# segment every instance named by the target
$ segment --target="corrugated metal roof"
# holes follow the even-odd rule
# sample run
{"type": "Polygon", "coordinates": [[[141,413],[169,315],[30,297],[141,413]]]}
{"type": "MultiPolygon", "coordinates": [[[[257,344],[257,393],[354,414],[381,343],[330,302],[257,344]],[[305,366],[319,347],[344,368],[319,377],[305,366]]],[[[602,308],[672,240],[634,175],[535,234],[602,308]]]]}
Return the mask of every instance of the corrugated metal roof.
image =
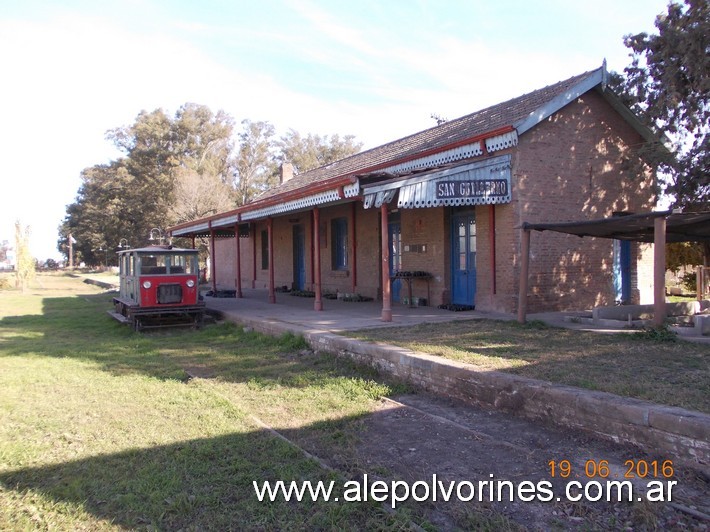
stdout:
{"type": "Polygon", "coordinates": [[[654,242],[654,218],[666,217],[666,242],[710,241],[710,212],[690,213],[675,213],[667,211],[635,214],[594,220],[557,223],[546,223],[522,224],[525,230],[552,231],[576,235],[582,237],[587,236],[646,242],[654,242]]]}
{"type": "Polygon", "coordinates": [[[399,190],[397,208],[428,208],[435,207],[509,203],[511,199],[511,156],[507,154],[501,156],[445,169],[422,173],[412,177],[392,180],[385,183],[363,187],[364,199],[364,208],[377,207],[392,200],[395,192],[399,190]]]}

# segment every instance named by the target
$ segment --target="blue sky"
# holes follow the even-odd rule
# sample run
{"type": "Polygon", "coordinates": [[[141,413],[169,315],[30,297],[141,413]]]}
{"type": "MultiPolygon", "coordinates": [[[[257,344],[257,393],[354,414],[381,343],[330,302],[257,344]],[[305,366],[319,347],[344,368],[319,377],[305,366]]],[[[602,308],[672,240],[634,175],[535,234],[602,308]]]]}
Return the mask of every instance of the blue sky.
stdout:
{"type": "Polygon", "coordinates": [[[609,69],[621,71],[630,61],[622,41],[624,34],[654,31],[655,16],[665,10],[666,0],[536,1],[359,0],[355,2],[315,0],[194,0],[58,1],[25,0],[0,3],[0,94],[4,107],[0,124],[1,176],[0,240],[13,240],[15,219],[32,228],[32,251],[37,258],[56,257],[57,228],[78,190],[81,170],[119,156],[103,136],[108,129],[130,124],[140,111],[161,107],[172,114],[182,103],[193,102],[229,112],[235,119],[269,120],[281,134],[291,127],[304,134],[353,134],[369,148],[435,125],[431,113],[452,119],[597,67],[607,58],[609,69]]]}

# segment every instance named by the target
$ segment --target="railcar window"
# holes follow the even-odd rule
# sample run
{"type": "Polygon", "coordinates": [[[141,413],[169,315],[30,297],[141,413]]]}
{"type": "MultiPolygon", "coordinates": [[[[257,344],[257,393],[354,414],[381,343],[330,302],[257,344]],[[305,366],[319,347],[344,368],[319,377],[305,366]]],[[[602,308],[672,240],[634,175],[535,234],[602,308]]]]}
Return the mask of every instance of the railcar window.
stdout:
{"type": "Polygon", "coordinates": [[[120,256],[120,271],[121,275],[130,276],[133,274],[133,264],[134,258],[132,255],[124,254],[120,256]]]}
{"type": "Polygon", "coordinates": [[[193,255],[173,255],[171,258],[171,263],[170,272],[174,274],[184,273],[187,274],[196,274],[196,257],[193,255]]]}
{"type": "Polygon", "coordinates": [[[141,274],[144,275],[148,274],[157,275],[166,273],[166,257],[163,255],[141,255],[141,274]]]}

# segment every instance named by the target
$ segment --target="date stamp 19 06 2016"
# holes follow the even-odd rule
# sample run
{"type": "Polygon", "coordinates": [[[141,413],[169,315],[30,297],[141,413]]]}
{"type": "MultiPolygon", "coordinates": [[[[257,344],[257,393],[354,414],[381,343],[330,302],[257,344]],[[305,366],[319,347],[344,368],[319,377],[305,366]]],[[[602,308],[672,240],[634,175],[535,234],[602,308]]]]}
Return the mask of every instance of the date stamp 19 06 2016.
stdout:
{"type": "Polygon", "coordinates": [[[560,460],[550,460],[547,464],[552,478],[601,478],[648,479],[671,479],[674,474],[673,460],[662,460],[629,459],[625,461],[623,471],[619,472],[613,472],[608,460],[586,460],[583,468],[574,469],[569,460],[564,459],[560,460]]]}

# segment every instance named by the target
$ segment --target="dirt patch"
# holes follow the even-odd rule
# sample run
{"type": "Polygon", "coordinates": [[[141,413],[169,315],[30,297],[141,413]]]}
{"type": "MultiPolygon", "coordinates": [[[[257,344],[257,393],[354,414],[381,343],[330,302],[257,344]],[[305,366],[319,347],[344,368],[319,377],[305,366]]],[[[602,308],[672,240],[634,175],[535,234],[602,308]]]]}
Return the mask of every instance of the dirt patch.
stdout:
{"type": "MultiPolygon", "coordinates": [[[[552,529],[671,529],[676,528],[706,530],[710,522],[679,510],[679,506],[701,514],[710,512],[710,484],[702,474],[674,466],[673,477],[667,480],[660,472],[655,476],[649,473],[645,478],[624,478],[631,463],[673,460],[668,456],[650,456],[637,449],[595,439],[586,434],[533,423],[504,414],[482,410],[423,394],[399,396],[395,401],[383,400],[375,413],[356,421],[346,430],[350,436],[348,444],[310,440],[305,447],[350,478],[361,480],[366,473],[370,482],[401,480],[412,484],[420,480],[432,486],[434,474],[445,488],[453,481],[457,487],[461,483],[463,496],[470,496],[469,482],[477,491],[470,502],[443,501],[409,502],[401,504],[409,507],[413,514],[442,530],[480,527],[483,519],[497,528],[552,529]],[[581,484],[572,494],[583,493],[583,486],[593,480],[606,485],[607,480],[632,481],[634,500],[645,493],[647,482],[653,480],[677,482],[672,491],[672,500],[677,506],[656,502],[574,502],[567,499],[564,486],[573,479],[581,484]],[[523,482],[533,483],[550,482],[552,494],[540,493],[550,501],[522,501],[515,490],[523,482]],[[490,490],[499,488],[499,481],[511,481],[500,485],[506,502],[491,501],[490,490]],[[561,460],[569,461],[572,473],[567,479],[559,478],[561,460]],[[608,478],[586,476],[596,468],[604,474],[608,466],[608,478]],[[508,500],[510,482],[514,487],[514,501],[508,500]],[[557,477],[552,476],[550,461],[554,461],[557,477]]],[[[418,488],[420,497],[426,492],[423,485],[418,488]]]]}

